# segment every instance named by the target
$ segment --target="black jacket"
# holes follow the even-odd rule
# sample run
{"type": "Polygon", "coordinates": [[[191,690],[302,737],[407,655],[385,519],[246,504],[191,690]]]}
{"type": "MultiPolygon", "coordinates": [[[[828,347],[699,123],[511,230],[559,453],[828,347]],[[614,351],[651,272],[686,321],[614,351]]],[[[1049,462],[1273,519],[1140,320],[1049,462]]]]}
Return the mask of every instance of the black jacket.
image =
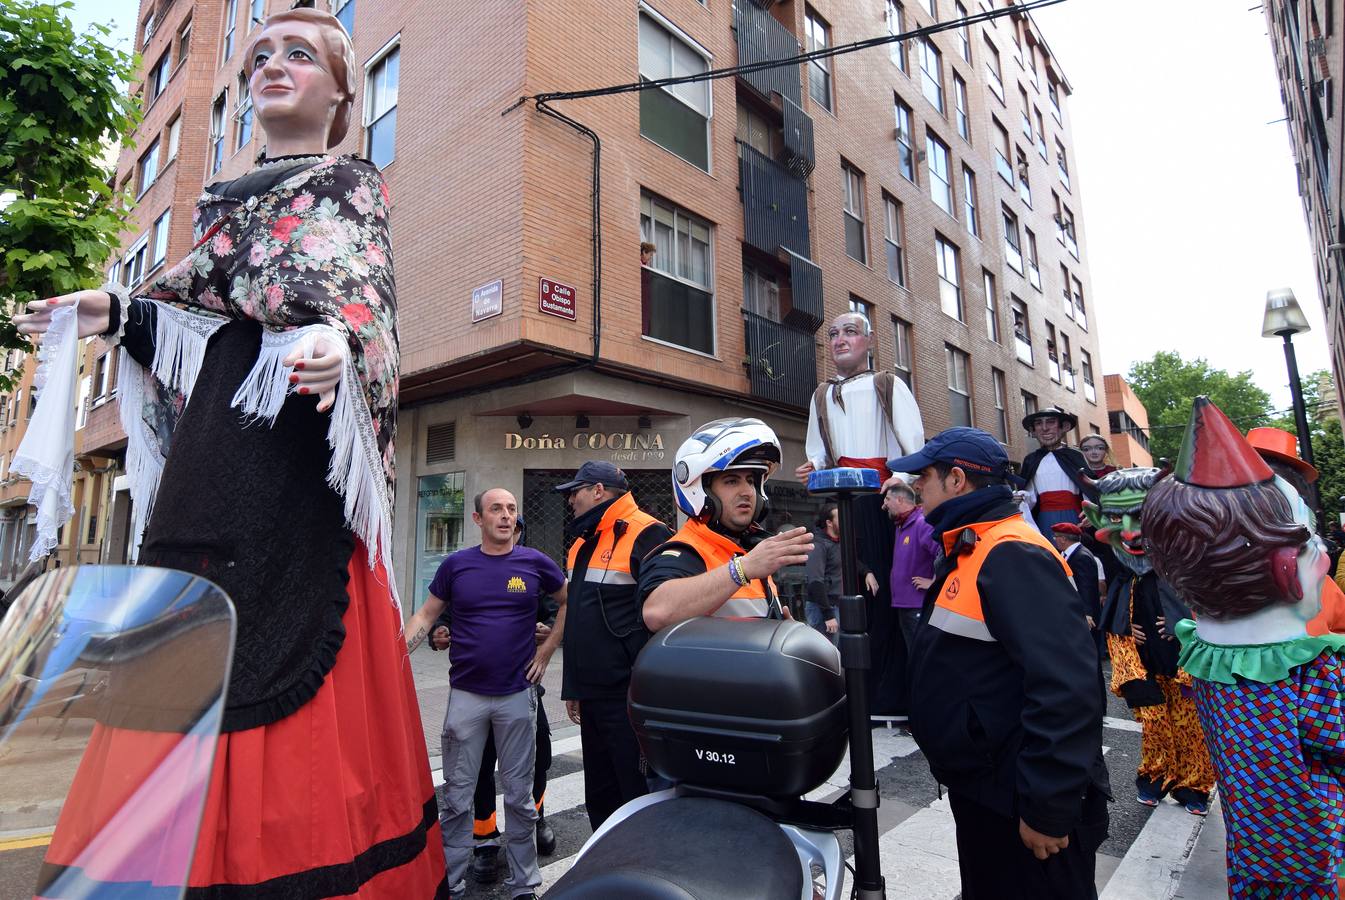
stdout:
{"type": "Polygon", "coordinates": [[[1180,644],[1176,640],[1161,637],[1156,619],[1163,616],[1169,638],[1174,635],[1175,623],[1190,616],[1190,610],[1167,582],[1151,571],[1141,576],[1128,567],[1109,582],[1107,601],[1101,622],[1103,629],[1109,633],[1125,637],[1132,637],[1132,625],[1138,625],[1144,632],[1146,640],[1136,648],[1146,671],[1146,677],[1121,684],[1118,689],[1130,708],[1159,705],[1167,702],[1156,680],[1156,676],[1177,677],[1180,644]]]}
{"type": "MultiPolygon", "coordinates": [[[[1021,817],[1031,828],[1051,836],[1066,836],[1079,824],[1089,787],[1110,794],[1101,745],[1104,696],[1096,649],[1085,624],[1083,603],[1052,554],[1038,546],[1010,540],[987,554],[977,580],[985,623],[995,640],[983,641],[948,633],[928,623],[934,604],[960,556],[940,558],[915,639],[911,662],[911,729],[936,778],[951,790],[1009,817],[1021,817]]],[[[1016,508],[1007,489],[991,487],[946,502],[955,509],[937,508],[929,519],[936,533],[1015,515],[1016,508]]]]}
{"type": "Polygon", "coordinates": [[[1099,581],[1103,576],[1098,560],[1082,543],[1067,559],[1072,571],[1076,589],[1083,600],[1086,613],[1097,624],[1101,619],[1101,593],[1099,589],[1099,581]]]}

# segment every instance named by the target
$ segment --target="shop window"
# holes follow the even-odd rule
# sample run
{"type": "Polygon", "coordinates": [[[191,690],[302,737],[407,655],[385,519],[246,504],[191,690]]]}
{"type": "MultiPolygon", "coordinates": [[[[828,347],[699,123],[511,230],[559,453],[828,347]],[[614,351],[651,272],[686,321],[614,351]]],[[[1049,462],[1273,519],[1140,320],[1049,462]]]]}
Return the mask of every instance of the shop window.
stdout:
{"type": "Polygon", "coordinates": [[[465,473],[457,472],[444,474],[423,476],[418,479],[417,502],[416,581],[410,613],[419,607],[428,595],[429,586],[440,564],[445,557],[463,547],[465,504],[464,499],[465,473]]]}

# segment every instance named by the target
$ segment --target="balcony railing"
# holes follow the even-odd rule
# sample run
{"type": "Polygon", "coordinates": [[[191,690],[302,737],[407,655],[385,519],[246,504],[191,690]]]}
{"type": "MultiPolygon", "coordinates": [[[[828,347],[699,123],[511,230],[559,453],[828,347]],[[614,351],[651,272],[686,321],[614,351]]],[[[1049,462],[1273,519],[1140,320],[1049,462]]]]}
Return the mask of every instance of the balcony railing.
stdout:
{"type": "Polygon", "coordinates": [[[1087,331],[1087,316],[1083,307],[1080,306],[1075,309],[1075,319],[1077,323],[1083,330],[1087,331]]]}
{"type": "Polygon", "coordinates": [[[781,246],[805,258],[811,258],[807,185],[771,159],[748,145],[740,145],[740,185],[744,209],[745,238],[748,243],[774,256],[781,246]]]}
{"type": "MultiPolygon", "coordinates": [[[[738,47],[738,63],[743,65],[795,57],[800,51],[798,40],[790,30],[772,17],[768,11],[752,0],[736,0],[734,7],[734,26],[738,47]]],[[[742,75],[743,80],[766,98],[775,93],[799,106],[801,102],[800,74],[798,64],[766,68],[742,75]]]]}
{"type": "Polygon", "coordinates": [[[815,342],[812,334],[743,310],[745,340],[749,380],[754,397],[802,409],[807,407],[817,383],[815,342]]]}
{"type": "Polygon", "coordinates": [[[1067,286],[1062,294],[1063,305],[1065,314],[1069,319],[1074,319],[1074,305],[1067,286]]]}
{"type": "Polygon", "coordinates": [[[1029,366],[1033,365],[1033,354],[1030,340],[1029,340],[1019,333],[1015,333],[1014,343],[1017,360],[1029,366]]]}
{"type": "Polygon", "coordinates": [[[791,292],[791,308],[784,318],[788,325],[811,334],[815,332],[824,321],[822,271],[813,261],[787,250],[790,266],[791,292]]]}
{"type": "Polygon", "coordinates": [[[1048,357],[1049,361],[1049,374],[1051,379],[1058,383],[1061,381],[1061,371],[1058,359],[1055,357],[1048,357]]]}
{"type": "Polygon", "coordinates": [[[1085,378],[1083,382],[1084,387],[1083,392],[1086,399],[1090,402],[1096,403],[1096,390],[1093,382],[1085,378]]]}
{"type": "Polygon", "coordinates": [[[997,151],[995,157],[995,161],[996,171],[1005,182],[1011,185],[1015,184],[1014,174],[1012,165],[1005,156],[997,151]]]}
{"type": "Polygon", "coordinates": [[[813,121],[798,104],[785,97],[782,102],[783,115],[784,160],[787,170],[797,178],[805,178],[814,170],[815,160],[813,129],[813,121]]]}
{"type": "Polygon", "coordinates": [[[1075,372],[1067,364],[1062,373],[1064,386],[1071,392],[1077,392],[1077,385],[1075,372]]]}

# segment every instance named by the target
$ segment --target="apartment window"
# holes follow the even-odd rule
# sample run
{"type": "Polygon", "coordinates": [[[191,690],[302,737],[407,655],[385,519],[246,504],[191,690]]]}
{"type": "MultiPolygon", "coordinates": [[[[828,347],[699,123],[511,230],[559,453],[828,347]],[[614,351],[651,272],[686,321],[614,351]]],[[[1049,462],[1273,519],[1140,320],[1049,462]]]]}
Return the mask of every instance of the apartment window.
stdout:
{"type": "Polygon", "coordinates": [[[895,373],[914,394],[915,387],[913,379],[912,344],[912,326],[909,322],[893,316],[895,339],[894,367],[895,373]]]}
{"type": "Polygon", "coordinates": [[[775,276],[745,262],[744,267],[744,302],[743,307],[746,312],[777,322],[781,322],[781,314],[778,282],[775,276]]]}
{"type": "MultiPolygon", "coordinates": [[[[87,424],[87,419],[92,381],[91,376],[84,376],[79,382],[76,410],[76,420],[75,424],[76,430],[82,429],[87,424]]],[[[62,541],[64,526],[58,532],[58,543],[62,541]]],[[[78,535],[78,525],[75,525],[75,534],[78,535]]]]}
{"type": "MultiPolygon", "coordinates": [[[[968,27],[964,25],[956,31],[956,35],[959,47],[959,51],[965,61],[969,63],[972,61],[971,52],[971,45],[968,27]]],[[[968,15],[966,7],[960,2],[955,2],[955,18],[959,20],[965,20],[968,15]]]]}
{"type": "Polygon", "coordinates": [[[887,276],[890,281],[902,286],[906,285],[902,213],[901,204],[887,193],[883,194],[887,276]]]}
{"type": "Polygon", "coordinates": [[[1087,317],[1082,285],[1078,278],[1073,279],[1074,294],[1075,318],[1080,327],[1087,331],[1087,317]]]}
{"type": "Polygon", "coordinates": [[[1015,296],[1011,295],[1011,312],[1013,324],[1016,358],[1029,366],[1033,365],[1033,357],[1030,324],[1025,304],[1015,296]]]}
{"type": "Polygon", "coordinates": [[[650,277],[647,293],[642,289],[643,334],[651,338],[707,354],[714,354],[714,304],[712,226],[708,222],[677,206],[647,193],[641,192],[641,226],[642,240],[654,243],[657,250],[647,271],[650,277]]]}
{"type": "Polygon", "coordinates": [[[1020,391],[1025,416],[1033,414],[1037,412],[1039,407],[1037,397],[1033,394],[1025,390],[1020,391]]]}
{"type": "Polygon", "coordinates": [[[1020,124],[1022,132],[1029,141],[1033,139],[1033,133],[1029,113],[1030,104],[1026,89],[1020,83],[1019,87],[1020,97],[1020,124]]]}
{"type": "Polygon", "coordinates": [[[136,191],[138,197],[152,186],[157,177],[159,160],[159,140],[155,139],[146,152],[139,160],[137,166],[137,186],[136,191]]]}
{"type": "Polygon", "coordinates": [[[1008,443],[1009,435],[1007,404],[1007,390],[1005,373],[996,368],[992,368],[992,381],[994,392],[996,436],[1001,443],[1008,443]]]}
{"type": "Polygon", "coordinates": [[[908,105],[894,95],[895,135],[899,153],[899,164],[901,172],[909,181],[915,182],[915,164],[913,144],[913,136],[911,124],[912,111],[908,105]]]}
{"type": "Polygon", "coordinates": [[[1063,306],[1066,316],[1072,319],[1074,318],[1074,306],[1071,294],[1070,287],[1071,279],[1067,267],[1062,264],[1060,268],[1062,279],[1062,292],[1063,306]]]}
{"type": "Polygon", "coordinates": [[[938,19],[937,4],[937,0],[926,0],[926,6],[931,16],[937,21],[938,19]]]}
{"type": "Polygon", "coordinates": [[[1077,387],[1069,337],[1062,332],[1060,336],[1061,348],[1061,358],[1062,376],[1065,387],[1072,392],[1076,391],[1077,387]]]}
{"type": "Polygon", "coordinates": [[[254,110],[251,95],[245,75],[240,73],[238,87],[238,106],[235,113],[236,129],[235,150],[240,149],[246,145],[252,138],[254,118],[254,110]]]}
{"type": "Polygon", "coordinates": [[[844,222],[846,254],[861,263],[867,264],[865,216],[864,218],[864,181],[863,174],[843,160],[842,167],[844,198],[843,218],[844,222]]]}
{"type": "Polygon", "coordinates": [[[1001,65],[999,52],[987,34],[985,40],[986,55],[985,53],[985,61],[991,89],[1002,103],[1005,99],[1004,88],[1001,73],[1001,65]]]}
{"type": "Polygon", "coordinates": [[[1048,76],[1048,96],[1054,116],[1059,123],[1062,119],[1062,111],[1060,106],[1059,91],[1058,84],[1053,76],[1048,76]]]}
{"type": "Polygon", "coordinates": [[[1032,208],[1032,199],[1029,175],[1030,171],[1026,154],[1021,148],[1017,148],[1018,193],[1020,198],[1028,208],[1032,208]]]}
{"type": "Polygon", "coordinates": [[[123,276],[127,287],[132,288],[138,285],[146,273],[147,242],[148,234],[140,238],[134,243],[124,259],[123,268],[123,276]]]}
{"type": "Polygon", "coordinates": [[[969,167],[964,165],[963,170],[963,217],[969,232],[974,236],[980,236],[977,208],[977,187],[974,173],[969,167]]]}
{"type": "Polygon", "coordinates": [[[227,96],[227,92],[222,92],[213,103],[211,114],[211,127],[209,139],[210,145],[210,166],[209,171],[212,175],[219,170],[222,165],[224,154],[224,138],[227,96]]]}
{"type": "Polygon", "coordinates": [[[967,87],[966,83],[960,75],[954,72],[953,77],[955,100],[955,116],[957,131],[964,140],[971,142],[968,109],[969,109],[967,87]]]}
{"type": "MultiPolygon", "coordinates": [[[[828,111],[832,110],[830,58],[810,59],[808,67],[809,94],[812,100],[828,111]]],[[[810,6],[805,9],[805,23],[806,51],[811,52],[830,47],[830,27],[810,6]]]]}
{"type": "Polygon", "coordinates": [[[1068,190],[1070,189],[1070,182],[1068,164],[1065,149],[1061,141],[1056,140],[1056,161],[1058,173],[1063,186],[1068,190]]]}
{"type": "MultiPolygon", "coordinates": [[[[712,115],[709,82],[696,82],[640,92],[640,132],[645,137],[705,171],[709,170],[709,121],[712,115]]],[[[706,72],[709,66],[706,56],[648,14],[641,13],[639,20],[639,70],[642,80],[657,80],[706,72]]]]}
{"type": "Polygon", "coordinates": [[[151,11],[150,15],[146,18],[142,24],[141,31],[141,45],[142,49],[154,35],[157,25],[157,18],[155,12],[151,11]]]}
{"type": "Polygon", "coordinates": [[[920,39],[919,45],[921,66],[921,82],[923,95],[936,109],[941,114],[945,112],[943,93],[941,55],[929,37],[920,39]]]}
{"type": "Polygon", "coordinates": [[[150,72],[147,78],[148,101],[152,104],[166,87],[171,76],[172,56],[171,44],[150,72]]]}
{"type": "Polygon", "coordinates": [[[1024,269],[1018,217],[1006,207],[1002,207],[1002,220],[1003,224],[1006,262],[1016,271],[1023,275],[1024,269]]]}
{"type": "Polygon", "coordinates": [[[963,317],[962,300],[960,286],[960,269],[959,250],[955,245],[936,233],[936,257],[939,285],[941,309],[944,313],[961,321],[963,317]]]}
{"type": "Polygon", "coordinates": [[[1013,169],[1010,162],[1011,144],[1007,131],[997,118],[992,117],[995,141],[995,163],[997,172],[1003,180],[1011,186],[1015,184],[1013,169]]]}
{"type": "Polygon", "coordinates": [[[985,321],[987,338],[991,341],[997,343],[1001,342],[999,315],[999,308],[996,283],[994,275],[989,271],[983,269],[983,284],[985,299],[985,321]]]}
{"type": "Polygon", "coordinates": [[[235,34],[237,18],[237,0],[226,0],[225,4],[224,35],[222,47],[222,63],[226,61],[233,55],[235,34]]]}
{"type": "Polygon", "coordinates": [[[1036,124],[1036,131],[1034,139],[1037,151],[1043,160],[1048,160],[1048,153],[1045,138],[1045,130],[1044,121],[1040,110],[1034,106],[1033,111],[1036,124]]]}
{"type": "Polygon", "coordinates": [[[749,146],[771,159],[776,159],[782,142],[780,130],[764,117],[751,108],[740,102],[737,106],[737,122],[736,139],[741,144],[749,146]]]}
{"type": "Polygon", "coordinates": [[[1061,226],[1063,234],[1063,242],[1066,248],[1076,260],[1080,259],[1075,230],[1075,221],[1072,213],[1067,206],[1062,206],[1062,213],[1061,226]]]}
{"type": "MultiPolygon", "coordinates": [[[[371,65],[368,72],[366,90],[366,142],[368,159],[380,168],[386,167],[395,160],[395,134],[399,87],[400,45],[395,45],[371,65]]],[[[642,122],[645,95],[656,92],[641,92],[642,122]]],[[[642,42],[641,56],[643,61],[644,54],[642,42]]]]}
{"type": "Polygon", "coordinates": [[[107,352],[97,358],[95,362],[93,380],[93,395],[96,400],[107,396],[109,387],[109,380],[110,360],[113,354],[111,352],[107,352]]]}
{"type": "MultiPolygon", "coordinates": [[[[902,5],[894,0],[887,0],[886,7],[886,20],[888,35],[897,35],[905,32],[904,11],[902,5]]],[[[904,42],[894,40],[890,45],[891,60],[902,72],[908,72],[907,63],[906,48],[904,42]]]]}
{"type": "Polygon", "coordinates": [[[1038,290],[1042,290],[1042,281],[1040,272],[1036,236],[1030,229],[1024,228],[1027,254],[1026,258],[1028,279],[1030,284],[1038,290]]]}
{"type": "Polygon", "coordinates": [[[152,260],[150,264],[151,270],[165,261],[167,253],[171,210],[166,210],[156,220],[153,227],[153,247],[152,260]]]}
{"type": "Polygon", "coordinates": [[[179,67],[188,57],[191,39],[192,24],[190,19],[179,33],[177,41],[178,45],[178,50],[177,57],[179,67]]]}
{"type": "Polygon", "coordinates": [[[1096,390],[1091,358],[1089,351],[1080,349],[1080,366],[1085,398],[1092,403],[1096,403],[1096,390]]]}
{"type": "MultiPolygon", "coordinates": [[[[873,308],[872,304],[853,294],[849,296],[849,312],[861,316],[868,325],[871,332],[873,327],[873,318],[872,316],[873,308]]],[[[870,365],[872,365],[872,360],[870,357],[870,365]]]]}
{"type": "Polygon", "coordinates": [[[930,178],[930,189],[931,197],[938,206],[950,215],[954,215],[953,204],[953,192],[951,184],[950,159],[949,148],[931,132],[927,131],[927,141],[926,146],[927,162],[930,178]]]}
{"type": "Polygon", "coordinates": [[[1045,323],[1047,338],[1047,349],[1049,373],[1051,379],[1057,383],[1061,382],[1061,376],[1056,331],[1053,325],[1048,319],[1045,323]]]}
{"type": "Polygon", "coordinates": [[[334,14],[341,23],[349,35],[353,37],[356,4],[354,0],[334,0],[334,14]]]}
{"type": "Polygon", "coordinates": [[[177,154],[180,141],[181,121],[181,116],[179,113],[169,124],[167,130],[167,149],[165,162],[175,159],[177,154]]]}
{"type": "Polygon", "coordinates": [[[972,402],[970,388],[970,363],[968,354],[946,343],[945,350],[950,417],[952,426],[972,427],[972,402]]]}

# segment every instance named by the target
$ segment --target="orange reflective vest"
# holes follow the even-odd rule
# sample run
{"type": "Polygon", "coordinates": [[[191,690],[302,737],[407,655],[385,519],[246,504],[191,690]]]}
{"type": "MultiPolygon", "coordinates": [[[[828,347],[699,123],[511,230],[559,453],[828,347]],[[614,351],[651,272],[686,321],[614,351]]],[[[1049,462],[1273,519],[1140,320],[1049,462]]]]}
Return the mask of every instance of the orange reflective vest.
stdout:
{"type": "MultiPolygon", "coordinates": [[[[636,540],[646,527],[659,523],[655,517],[639,509],[632,494],[628,492],[613,501],[601,518],[591,539],[597,541],[584,572],[583,582],[604,585],[634,587],[635,581],[631,566],[631,553],[636,540]]],[[[574,579],[576,560],[587,541],[581,537],[570,546],[567,561],[567,578],[574,579]]],[[[570,589],[577,590],[577,584],[570,589]]]]}
{"type": "MultiPolygon", "coordinates": [[[[711,529],[697,519],[690,519],[661,549],[681,544],[696,553],[705,564],[708,572],[727,564],[733,557],[746,555],[746,551],[731,539],[711,529]]],[[[736,591],[713,615],[723,617],[766,617],[769,607],[769,599],[776,596],[775,584],[769,576],[765,579],[755,579],[736,591]]]]}
{"type": "Polygon", "coordinates": [[[979,572],[988,554],[998,545],[1007,541],[1021,541],[1044,548],[1058,561],[1067,577],[1073,578],[1068,563],[1040,532],[1020,515],[1016,515],[996,521],[975,523],[966,527],[945,532],[943,536],[945,553],[954,560],[952,571],[946,577],[929,617],[929,624],[949,634],[989,642],[997,641],[986,626],[978,584],[979,572]],[[976,539],[974,547],[968,552],[953,556],[959,537],[966,531],[974,532],[976,539]]]}

